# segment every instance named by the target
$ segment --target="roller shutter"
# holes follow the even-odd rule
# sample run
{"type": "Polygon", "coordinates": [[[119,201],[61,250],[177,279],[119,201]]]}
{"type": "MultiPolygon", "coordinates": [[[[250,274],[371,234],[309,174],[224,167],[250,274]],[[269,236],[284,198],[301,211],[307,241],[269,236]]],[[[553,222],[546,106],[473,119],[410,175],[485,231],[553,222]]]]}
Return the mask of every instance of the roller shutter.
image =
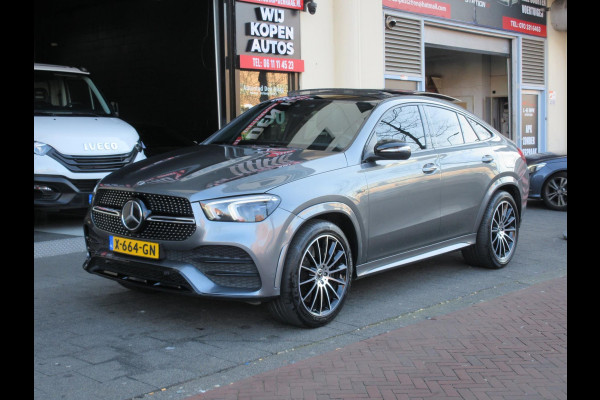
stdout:
{"type": "MultiPolygon", "coordinates": [[[[392,28],[385,28],[385,66],[386,74],[398,75],[399,74],[404,74],[412,76],[422,76],[422,47],[421,43],[422,33],[422,26],[421,21],[409,19],[393,16],[389,16],[396,21],[396,25],[392,28]]],[[[388,19],[388,15],[384,16],[388,19]]]]}
{"type": "Polygon", "coordinates": [[[545,41],[527,39],[523,38],[522,41],[522,81],[524,84],[545,85],[545,70],[544,66],[545,54],[545,41]]]}

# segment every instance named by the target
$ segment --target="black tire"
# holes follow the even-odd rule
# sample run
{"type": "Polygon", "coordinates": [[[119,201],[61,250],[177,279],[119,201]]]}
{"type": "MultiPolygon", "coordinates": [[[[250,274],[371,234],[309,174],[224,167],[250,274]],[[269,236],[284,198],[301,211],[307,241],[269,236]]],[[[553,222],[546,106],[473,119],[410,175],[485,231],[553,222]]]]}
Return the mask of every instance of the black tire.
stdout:
{"type": "Polygon", "coordinates": [[[280,296],[267,304],[269,309],[275,319],[285,323],[302,327],[314,328],[323,326],[332,321],[340,311],[349,293],[353,274],[353,264],[351,251],[348,241],[340,228],[334,224],[323,220],[311,220],[301,227],[290,244],[282,276],[280,296]]]}
{"type": "Polygon", "coordinates": [[[468,264],[475,266],[493,269],[497,269],[502,268],[508,264],[514,255],[518,240],[520,223],[518,210],[515,202],[512,196],[508,193],[504,191],[499,191],[491,199],[485,211],[477,233],[475,244],[462,250],[463,256],[468,264]]]}
{"type": "Polygon", "coordinates": [[[553,210],[560,211],[567,211],[567,172],[558,172],[550,177],[544,184],[542,188],[542,199],[547,207],[553,210]]]}

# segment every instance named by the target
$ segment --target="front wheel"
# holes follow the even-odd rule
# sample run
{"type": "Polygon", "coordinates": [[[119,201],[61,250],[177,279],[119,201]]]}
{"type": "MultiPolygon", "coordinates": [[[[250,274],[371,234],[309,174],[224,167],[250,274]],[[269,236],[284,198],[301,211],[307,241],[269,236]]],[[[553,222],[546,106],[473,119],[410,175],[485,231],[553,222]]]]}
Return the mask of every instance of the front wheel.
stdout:
{"type": "Polygon", "coordinates": [[[567,172],[560,172],[551,176],[543,186],[542,191],[542,198],[546,206],[552,210],[561,211],[567,211],[567,172]]]}
{"type": "Polygon", "coordinates": [[[340,311],[349,293],[353,271],[353,265],[351,252],[349,244],[342,230],[334,224],[324,220],[314,220],[309,222],[300,229],[290,245],[282,276],[280,297],[269,303],[269,309],[277,320],[294,325],[313,328],[322,326],[332,321],[340,311]]]}
{"type": "Polygon", "coordinates": [[[516,250],[520,224],[518,210],[512,196],[508,192],[500,191],[495,194],[490,201],[487,207],[478,230],[475,244],[462,250],[466,262],[472,265],[493,269],[498,269],[507,265],[513,257],[516,250]]]}

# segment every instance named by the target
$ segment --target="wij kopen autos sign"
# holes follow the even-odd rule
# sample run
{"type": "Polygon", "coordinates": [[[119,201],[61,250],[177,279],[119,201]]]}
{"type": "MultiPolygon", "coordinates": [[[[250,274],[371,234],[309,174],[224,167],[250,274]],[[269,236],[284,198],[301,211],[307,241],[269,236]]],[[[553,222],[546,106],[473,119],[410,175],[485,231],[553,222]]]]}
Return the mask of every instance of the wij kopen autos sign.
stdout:
{"type": "Polygon", "coordinates": [[[236,52],[239,57],[239,68],[246,69],[287,72],[304,72],[304,62],[300,56],[300,10],[296,8],[302,6],[303,0],[245,0],[236,2],[236,52]]]}

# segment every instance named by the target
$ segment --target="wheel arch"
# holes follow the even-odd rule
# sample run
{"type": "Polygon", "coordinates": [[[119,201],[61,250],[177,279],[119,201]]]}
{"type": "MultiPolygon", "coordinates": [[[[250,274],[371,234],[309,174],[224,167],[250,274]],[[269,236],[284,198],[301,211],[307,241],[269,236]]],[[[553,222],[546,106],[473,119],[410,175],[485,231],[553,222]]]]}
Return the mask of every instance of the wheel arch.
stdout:
{"type": "Polygon", "coordinates": [[[557,174],[562,172],[567,173],[567,169],[566,167],[564,168],[554,170],[546,176],[545,177],[540,187],[540,191],[541,191],[543,187],[551,178],[557,174]]]}
{"type": "MultiPolygon", "coordinates": [[[[333,223],[341,229],[349,242],[352,255],[352,260],[355,266],[363,258],[363,227],[355,213],[347,204],[339,202],[326,202],[311,206],[298,213],[296,219],[291,227],[290,242],[302,227],[310,221],[319,219],[333,223]]],[[[275,286],[280,289],[282,273],[289,248],[289,242],[281,252],[275,277],[275,286]]],[[[354,267],[353,278],[356,278],[356,269],[354,267]]]]}
{"type": "MultiPolygon", "coordinates": [[[[328,213],[319,214],[304,222],[305,223],[316,219],[323,220],[333,223],[341,229],[349,243],[354,265],[357,263],[359,250],[358,237],[355,227],[351,219],[346,214],[339,212],[326,212],[328,213]]],[[[354,279],[356,276],[356,268],[354,268],[353,277],[354,279]]]]}
{"type": "Polygon", "coordinates": [[[483,217],[486,207],[495,194],[500,191],[507,191],[513,198],[517,207],[519,218],[519,225],[522,219],[522,213],[524,209],[524,201],[526,201],[526,194],[523,194],[519,188],[518,181],[512,176],[504,176],[494,181],[490,186],[481,204],[477,217],[475,226],[473,227],[474,231],[477,231],[483,217]]]}

